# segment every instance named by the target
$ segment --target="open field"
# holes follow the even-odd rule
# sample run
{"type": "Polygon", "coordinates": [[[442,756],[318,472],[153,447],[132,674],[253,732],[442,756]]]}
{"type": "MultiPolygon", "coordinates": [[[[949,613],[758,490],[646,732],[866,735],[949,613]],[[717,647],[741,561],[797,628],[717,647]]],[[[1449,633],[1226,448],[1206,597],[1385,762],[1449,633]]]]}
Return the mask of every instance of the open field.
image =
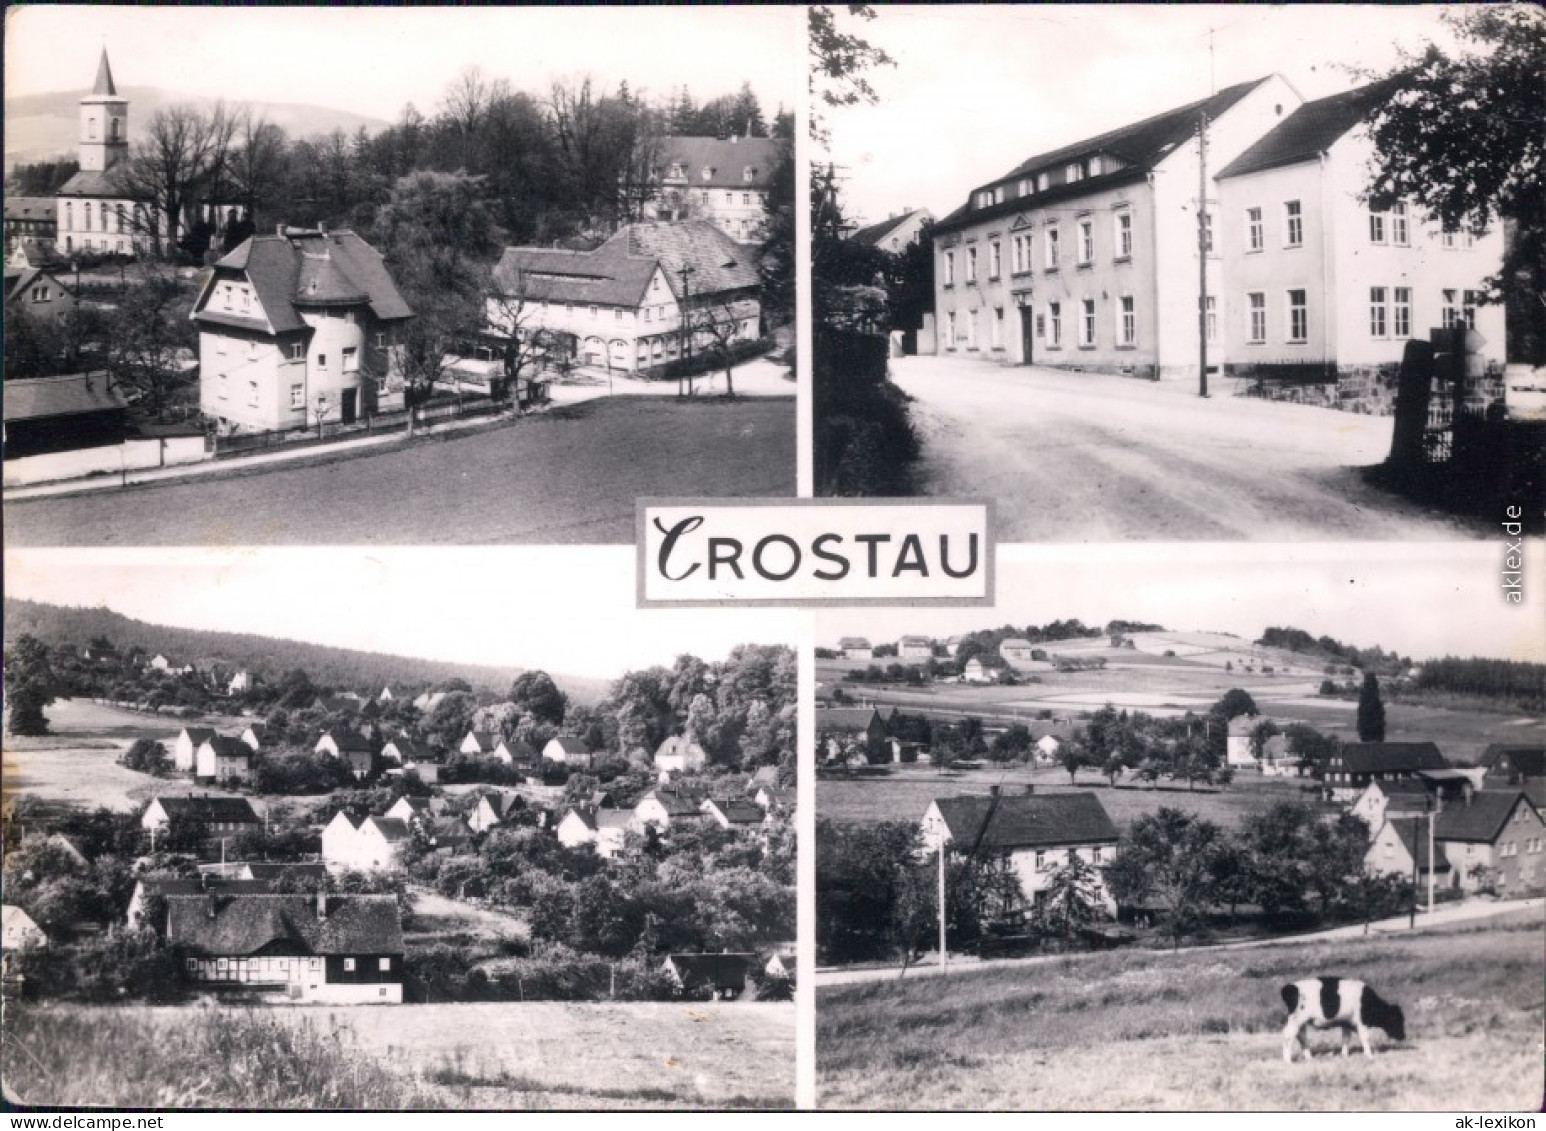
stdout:
{"type": "Polygon", "coordinates": [[[964,794],[987,794],[997,784],[1007,793],[1017,792],[1026,784],[1034,784],[1037,793],[1050,794],[1093,790],[1120,830],[1137,818],[1164,805],[1195,813],[1229,828],[1237,827],[1243,815],[1263,808],[1280,799],[1314,800],[1298,788],[1303,783],[1290,779],[1262,778],[1257,775],[1242,775],[1228,790],[1188,792],[1185,788],[1110,788],[1105,779],[1092,774],[1081,775],[1077,785],[1070,787],[1066,772],[1055,768],[1033,769],[1018,765],[941,773],[928,766],[893,767],[889,775],[848,780],[824,778],[817,783],[818,816],[844,821],[920,820],[932,798],[964,794]]]}
{"type": "Polygon", "coordinates": [[[794,1096],[794,1005],[769,1003],[693,1004],[482,1004],[413,1006],[289,1007],[244,1012],[216,1007],[110,1007],[54,1006],[33,1010],[7,1033],[4,1058],[7,1094],[33,1104],[281,1108],[382,1107],[509,1109],[741,1107],[792,1107],[794,1096]]]}
{"type": "MultiPolygon", "coordinates": [[[[836,1108],[1311,1111],[1326,1110],[1538,1110],[1543,1092],[1543,926],[1538,908],[1487,926],[1234,951],[1133,952],[1074,956],[1018,969],[991,969],[936,978],[877,981],[818,990],[818,1104],[836,1108]],[[1408,1041],[1395,1045],[1375,1031],[1375,1058],[1328,1056],[1286,1065],[1281,1058],[1282,983],[1319,973],[1364,979],[1406,1011],[1408,1041]]],[[[1311,1046],[1323,1055],[1338,1043],[1334,1031],[1310,1034],[1311,1046]]]]}
{"type": "MultiPolygon", "coordinates": [[[[1036,682],[1013,686],[986,684],[935,683],[916,688],[898,684],[846,683],[848,671],[897,661],[817,660],[816,679],[825,693],[838,685],[858,701],[951,719],[973,714],[993,726],[1032,720],[1045,710],[1059,717],[1079,717],[1108,703],[1165,717],[1204,711],[1232,687],[1248,691],[1264,714],[1282,720],[1298,720],[1345,741],[1357,741],[1355,701],[1317,696],[1321,676],[1313,678],[1254,675],[1189,661],[1129,664],[1133,651],[1108,649],[1097,640],[1087,653],[1109,657],[1107,670],[1079,672],[1037,672],[1036,682]]],[[[1433,741],[1450,760],[1463,764],[1474,762],[1489,743],[1546,743],[1546,721],[1507,711],[1441,707],[1386,700],[1387,741],[1433,741]]]]}
{"type": "MultiPolygon", "coordinates": [[[[20,793],[48,801],[62,802],[87,808],[102,806],[119,810],[138,808],[154,794],[179,795],[195,791],[189,778],[157,778],[118,766],[117,757],[139,737],[170,744],[185,723],[170,717],[141,714],[85,700],[59,700],[45,710],[53,733],[37,739],[5,735],[3,763],[0,768],[4,796],[20,793]]],[[[239,731],[246,721],[222,716],[211,716],[197,720],[199,725],[213,726],[227,732],[239,731]]],[[[198,792],[226,796],[226,791],[200,785],[198,792]]]]}
{"type": "Polygon", "coordinates": [[[640,496],[784,496],[796,493],[794,397],[677,400],[671,397],[616,397],[563,407],[492,430],[447,435],[281,468],[271,467],[83,495],[12,502],[5,507],[5,538],[10,545],[151,545],[632,543],[636,500],[640,496]]]}

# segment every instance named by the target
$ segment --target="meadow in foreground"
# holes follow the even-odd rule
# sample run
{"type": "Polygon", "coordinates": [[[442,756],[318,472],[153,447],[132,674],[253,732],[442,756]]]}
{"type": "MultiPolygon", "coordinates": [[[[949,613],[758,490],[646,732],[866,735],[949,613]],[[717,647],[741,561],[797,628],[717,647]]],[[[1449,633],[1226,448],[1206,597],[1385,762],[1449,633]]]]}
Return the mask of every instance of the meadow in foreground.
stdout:
{"type": "Polygon", "coordinates": [[[1084,955],[1033,965],[832,987],[818,991],[818,1104],[830,1108],[900,1108],[1106,1110],[1538,1110],[1543,1091],[1543,923],[1536,909],[1488,927],[1226,951],[1084,955]],[[1317,1058],[1289,1065],[1281,1059],[1281,984],[1318,973],[1363,978],[1406,1009],[1408,1041],[1394,1045],[1376,1030],[1374,1059],[1329,1055],[1340,1041],[1334,1030],[1309,1036],[1317,1058]]]}

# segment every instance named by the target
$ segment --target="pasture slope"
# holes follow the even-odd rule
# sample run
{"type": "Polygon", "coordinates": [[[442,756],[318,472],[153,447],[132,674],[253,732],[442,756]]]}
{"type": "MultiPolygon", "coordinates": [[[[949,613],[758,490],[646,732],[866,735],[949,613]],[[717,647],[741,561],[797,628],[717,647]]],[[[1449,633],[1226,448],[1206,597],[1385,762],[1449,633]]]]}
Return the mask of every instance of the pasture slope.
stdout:
{"type": "Polygon", "coordinates": [[[1074,956],[1021,969],[1002,968],[938,978],[880,981],[818,989],[818,1105],[838,1109],[1348,1111],[1540,1111],[1543,1094],[1543,922],[1538,908],[1483,927],[1234,951],[1129,952],[1074,956]],[[1323,973],[1363,979],[1406,1010],[1408,1041],[1395,1045],[1375,1030],[1375,1057],[1329,1055],[1340,1040],[1334,1030],[1309,1035],[1316,1059],[1287,1064],[1281,1058],[1282,983],[1323,973]]]}
{"type": "Polygon", "coordinates": [[[2,1060],[8,1101],[37,1105],[140,1107],[408,1108],[506,1110],[697,1108],[790,1108],[794,1101],[795,1016],[792,1004],[541,1003],[282,1008],[236,1010],[217,1007],[51,1006],[8,1018],[2,1060]]]}

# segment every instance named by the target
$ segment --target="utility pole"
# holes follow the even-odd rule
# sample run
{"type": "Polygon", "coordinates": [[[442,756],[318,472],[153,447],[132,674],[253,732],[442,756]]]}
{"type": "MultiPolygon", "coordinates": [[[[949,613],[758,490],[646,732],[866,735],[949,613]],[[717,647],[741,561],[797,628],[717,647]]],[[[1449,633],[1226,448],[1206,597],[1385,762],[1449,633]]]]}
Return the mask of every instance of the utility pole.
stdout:
{"type": "MultiPolygon", "coordinates": [[[[1417,904],[1417,891],[1419,879],[1419,854],[1417,844],[1417,833],[1414,827],[1412,842],[1412,853],[1411,902],[1409,914],[1409,929],[1415,929],[1415,916],[1417,904]]],[[[1430,857],[1430,872],[1433,862],[1430,857]]]]}
{"type": "MultiPolygon", "coordinates": [[[[691,333],[689,325],[689,303],[690,291],[689,276],[695,269],[685,261],[679,269],[682,282],[682,296],[680,302],[681,313],[680,320],[681,337],[680,358],[685,369],[687,361],[690,357],[691,345],[691,333]]],[[[686,378],[689,388],[691,387],[691,376],[686,378]]],[[[681,396],[681,380],[680,377],[678,395],[681,396]]]]}
{"type": "Polygon", "coordinates": [[[1208,226],[1207,175],[1207,116],[1202,112],[1199,116],[1198,136],[1199,150],[1198,240],[1199,270],[1198,313],[1199,347],[1199,396],[1206,399],[1209,395],[1207,381],[1207,263],[1208,226]]]}
{"type": "Polygon", "coordinates": [[[1427,892],[1427,909],[1430,915],[1434,912],[1435,890],[1435,871],[1434,866],[1435,834],[1435,810],[1431,793],[1426,804],[1428,820],[1428,850],[1429,862],[1427,892]]]}
{"type": "Polygon", "coordinates": [[[942,974],[948,971],[946,918],[946,844],[943,827],[941,828],[938,849],[938,888],[937,895],[939,954],[939,965],[942,974]]]}

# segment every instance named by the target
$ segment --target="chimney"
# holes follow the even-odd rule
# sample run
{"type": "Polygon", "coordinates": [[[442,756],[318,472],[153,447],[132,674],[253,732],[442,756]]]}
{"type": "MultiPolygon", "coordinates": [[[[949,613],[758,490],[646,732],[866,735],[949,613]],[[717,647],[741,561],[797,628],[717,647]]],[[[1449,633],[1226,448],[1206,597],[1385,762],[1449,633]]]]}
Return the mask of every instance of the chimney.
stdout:
{"type": "Polygon", "coordinates": [[[990,796],[997,797],[999,796],[1001,790],[999,785],[995,784],[995,785],[990,786],[990,796]]]}
{"type": "Polygon", "coordinates": [[[327,908],[326,904],[327,896],[326,892],[324,888],[319,888],[316,894],[316,908],[317,918],[319,922],[325,922],[327,918],[327,908]]]}
{"type": "Polygon", "coordinates": [[[212,919],[216,918],[217,912],[215,895],[211,893],[206,896],[206,912],[207,918],[212,919]]]}
{"type": "Polygon", "coordinates": [[[1035,787],[1034,783],[1025,783],[1024,788],[1024,795],[1035,795],[1035,787]]]}

